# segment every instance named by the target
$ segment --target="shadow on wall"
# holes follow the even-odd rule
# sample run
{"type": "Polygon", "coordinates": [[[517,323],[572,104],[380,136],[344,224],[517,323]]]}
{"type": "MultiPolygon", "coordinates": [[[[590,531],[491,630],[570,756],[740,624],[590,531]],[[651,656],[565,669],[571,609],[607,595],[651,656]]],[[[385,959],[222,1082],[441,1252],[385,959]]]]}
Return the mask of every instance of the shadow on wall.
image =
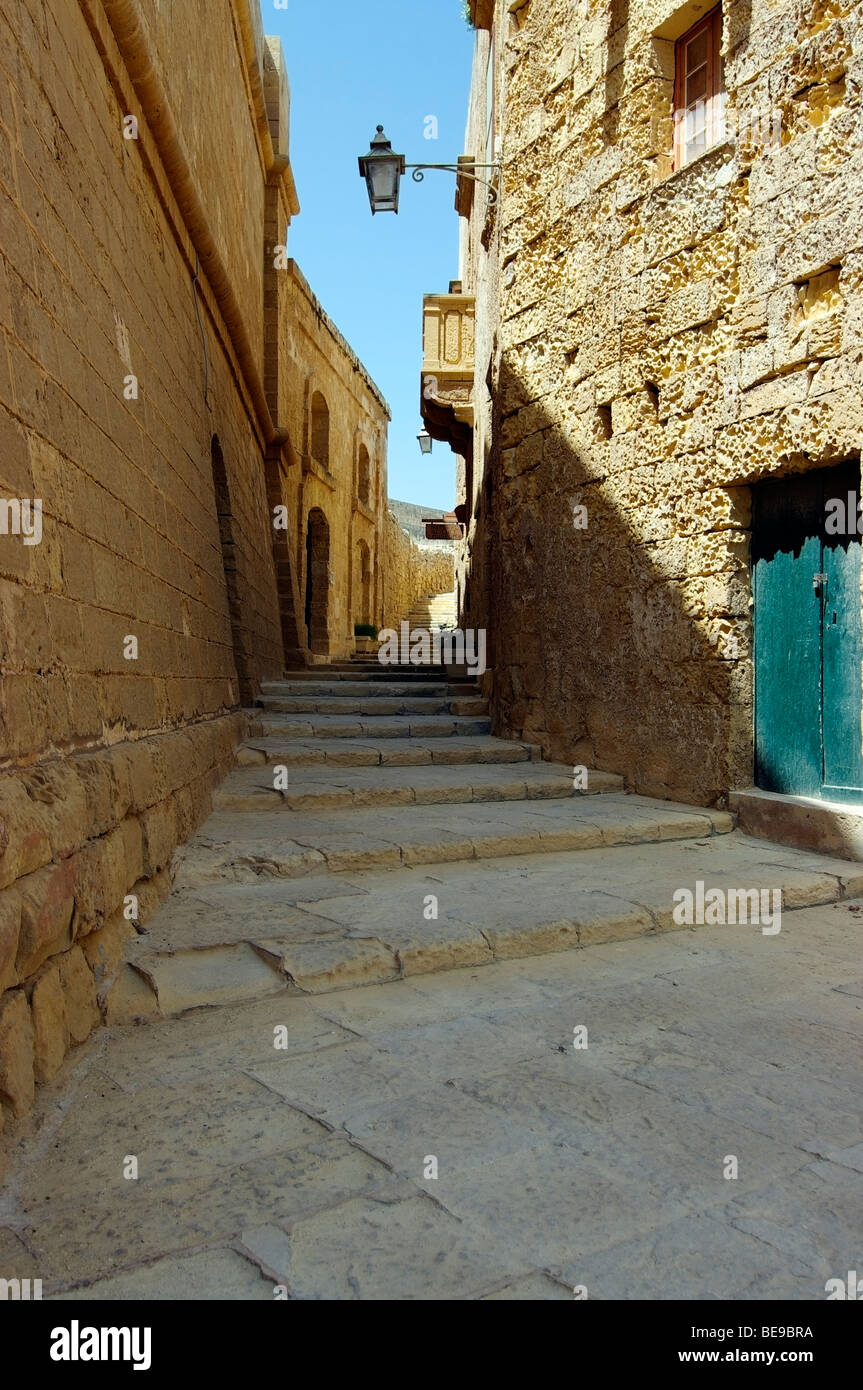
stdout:
{"type": "Polygon", "coordinates": [[[372,576],[371,569],[370,548],[364,540],[359,540],[356,553],[356,579],[355,622],[370,624],[372,620],[371,580],[372,576]]]}
{"type": "Polygon", "coordinates": [[[237,565],[237,548],[230,490],[223,453],[218,436],[213,434],[211,441],[211,464],[222,560],[231,630],[234,663],[238,678],[240,703],[248,703],[253,699],[254,691],[248,648],[248,636],[243,624],[243,609],[237,565]]]}
{"type": "Polygon", "coordinates": [[[305,618],[310,652],[319,655],[329,655],[329,629],[328,624],[329,588],[330,528],[324,512],[319,508],[312,508],[308,517],[306,541],[306,573],[305,618]]]}
{"type": "MultiPolygon", "coordinates": [[[[287,525],[272,528],[272,541],[285,669],[302,669],[305,665],[304,651],[307,640],[305,628],[301,631],[298,615],[300,611],[299,588],[289,541],[289,531],[287,525]]],[[[265,462],[265,472],[269,514],[272,518],[281,511],[287,516],[282,479],[281,449],[269,450],[265,462]]]]}
{"type": "MultiPolygon", "coordinates": [[[[726,659],[695,621],[702,617],[746,635],[739,648],[740,658],[750,655],[749,584],[744,531],[749,525],[750,492],[746,487],[711,489],[724,504],[722,524],[704,522],[711,510],[707,492],[693,493],[677,468],[678,496],[670,496],[664,481],[645,476],[651,469],[621,465],[616,487],[592,460],[613,456],[571,436],[527,391],[503,359],[495,403],[494,439],[517,436],[518,410],[505,423],[499,403],[521,401],[529,430],[515,448],[493,451],[473,552],[486,557],[487,583],[480,589],[474,575],[472,626],[487,626],[494,677],[493,708],[496,730],[541,744],[546,757],[623,774],[629,788],[645,794],[705,804],[716,804],[751,760],[751,699],[748,663],[726,659]],[[700,546],[700,555],[715,555],[712,578],[709,562],[693,567],[689,557],[705,533],[722,536],[719,547],[700,546]],[[730,530],[744,553],[729,577],[726,536],[730,530]],[[586,508],[586,530],[576,525],[575,506],[586,508]],[[738,732],[733,742],[731,697],[737,705],[738,732]]],[[[608,422],[597,412],[598,439],[608,422]]]]}

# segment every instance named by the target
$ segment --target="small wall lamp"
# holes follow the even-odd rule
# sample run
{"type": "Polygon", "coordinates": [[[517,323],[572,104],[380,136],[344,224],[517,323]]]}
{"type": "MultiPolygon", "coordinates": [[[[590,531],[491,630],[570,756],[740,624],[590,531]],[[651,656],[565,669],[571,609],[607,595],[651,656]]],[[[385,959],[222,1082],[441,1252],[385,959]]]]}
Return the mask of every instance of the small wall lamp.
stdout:
{"type": "Polygon", "coordinates": [[[359,157],[359,170],[366,183],[372,213],[392,211],[398,214],[400,179],[407,169],[411,169],[413,181],[422,182],[425,170],[439,170],[448,171],[487,185],[489,203],[497,201],[497,193],[491,181],[472,172],[478,169],[500,170],[500,163],[487,164],[463,159],[456,164],[425,163],[421,164],[406,164],[404,155],[393,152],[391,143],[386,136],[382,125],[378,125],[367,154],[359,157]]]}

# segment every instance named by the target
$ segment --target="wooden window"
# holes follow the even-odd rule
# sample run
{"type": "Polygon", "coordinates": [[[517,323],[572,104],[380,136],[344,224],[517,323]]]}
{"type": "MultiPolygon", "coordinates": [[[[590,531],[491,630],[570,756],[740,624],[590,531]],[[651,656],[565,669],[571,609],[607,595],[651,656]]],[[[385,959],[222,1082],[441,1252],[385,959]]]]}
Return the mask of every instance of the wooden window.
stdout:
{"type": "Polygon", "coordinates": [[[724,120],[725,102],[721,56],[722,8],[720,4],[678,40],[675,47],[674,146],[674,168],[681,168],[725,137],[724,120]]]}

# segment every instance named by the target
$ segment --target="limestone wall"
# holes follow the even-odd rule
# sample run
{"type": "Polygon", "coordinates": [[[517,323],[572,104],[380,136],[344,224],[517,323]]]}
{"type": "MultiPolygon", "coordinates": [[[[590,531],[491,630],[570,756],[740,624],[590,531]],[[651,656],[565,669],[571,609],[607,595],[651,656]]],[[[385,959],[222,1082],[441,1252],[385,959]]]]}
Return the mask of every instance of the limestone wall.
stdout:
{"type": "Polygon", "coordinates": [[[401,620],[407,618],[417,601],[434,594],[451,592],[454,586],[453,553],[447,550],[420,547],[398,524],[394,515],[388,511],[384,525],[384,586],[380,627],[396,629],[401,620]]]}
{"type": "Polygon", "coordinates": [[[236,296],[248,335],[260,367],[264,341],[261,238],[265,199],[255,119],[250,119],[250,101],[254,108],[255,87],[264,88],[264,41],[258,0],[237,0],[233,3],[193,0],[112,0],[122,12],[137,11],[151,57],[165,89],[178,135],[236,296]],[[244,67],[249,81],[241,80],[244,67]]]}
{"type": "MultiPolygon", "coordinates": [[[[494,437],[471,529],[471,549],[490,558],[483,584],[473,585],[472,619],[491,626],[496,726],[541,743],[549,755],[622,773],[638,791],[711,803],[753,778],[749,540],[751,485],[762,478],[859,457],[863,427],[861,341],[863,314],[863,106],[863,7],[851,0],[732,0],[724,5],[723,49],[729,138],[677,173],[671,168],[671,41],[706,11],[672,0],[530,0],[515,11],[502,0],[495,9],[495,72],[504,162],[502,199],[496,214],[478,208],[463,277],[465,292],[477,292],[478,343],[498,334],[493,359],[494,437]],[[501,304],[480,288],[499,268],[501,304]],[[587,508],[587,529],[575,525],[579,505],[587,508]]],[[[476,397],[481,405],[489,364],[478,347],[476,397]]]]}
{"type": "Polygon", "coordinates": [[[299,208],[288,158],[289,90],[279,43],[264,39],[256,0],[82,0],[49,7],[36,0],[11,0],[0,16],[0,627],[0,1120],[27,1110],[35,1083],[49,1079],[107,1010],[108,983],[129,938],[169,891],[171,855],[209,813],[213,786],[225,775],[262,682],[310,659],[350,652],[355,621],[380,621],[383,610],[382,533],[386,494],[386,403],[285,252],[285,229],[299,208]],[[324,518],[329,543],[306,547],[308,517],[324,518]],[[315,580],[310,634],[306,601],[309,553],[315,580]],[[316,403],[323,397],[330,417],[325,451],[316,403]]]}
{"type": "Polygon", "coordinates": [[[187,838],[211,809],[211,791],[232,765],[234,748],[246,724],[243,716],[236,714],[195,723],[183,730],[45,762],[0,780],[0,1126],[5,1115],[20,1116],[30,1107],[35,1085],[52,1079],[71,1046],[83,1042],[101,1019],[110,982],[123,959],[124,944],[170,892],[169,865],[176,845],[187,838]]]}
{"type": "Polygon", "coordinates": [[[311,291],[294,260],[279,272],[280,422],[291,438],[281,479],[284,499],[288,508],[289,542],[294,548],[300,602],[305,616],[310,577],[306,554],[310,518],[323,521],[328,531],[325,590],[321,595],[327,637],[314,645],[315,654],[339,660],[352,652],[355,623],[379,621],[383,603],[382,545],[387,489],[386,451],[389,410],[380,392],[311,291]],[[328,413],[328,458],[323,458],[320,438],[315,438],[315,412],[322,400],[328,413]]]}
{"type": "Polygon", "coordinates": [[[99,1019],[107,976],[117,965],[124,940],[168,890],[171,853],[209,812],[211,788],[226,771],[245,723],[237,708],[285,666],[265,465],[275,431],[257,374],[262,361],[262,260],[266,114],[247,99],[251,78],[236,39],[247,0],[195,7],[195,20],[153,0],[84,0],[56,5],[14,0],[0,14],[0,697],[0,1121],[27,1108],[35,1081],[47,1080],[99,1019]],[[14,520],[22,503],[41,524],[27,537],[14,520]]]}

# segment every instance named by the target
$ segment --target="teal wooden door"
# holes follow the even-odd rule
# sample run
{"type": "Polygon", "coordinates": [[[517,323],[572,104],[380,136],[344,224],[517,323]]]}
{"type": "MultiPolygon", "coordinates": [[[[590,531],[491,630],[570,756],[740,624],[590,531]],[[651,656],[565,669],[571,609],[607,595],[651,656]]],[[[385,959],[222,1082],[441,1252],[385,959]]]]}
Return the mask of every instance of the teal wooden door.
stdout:
{"type": "MultiPolygon", "coordinates": [[[[861,735],[861,711],[863,704],[861,617],[861,537],[826,537],[822,554],[822,569],[825,579],[822,589],[822,661],[824,772],[823,796],[837,800],[860,799],[863,783],[863,739],[861,735]]],[[[853,512],[859,493],[859,474],[846,490],[854,497],[853,512]]]]}
{"type": "Polygon", "coordinates": [[[756,784],[766,790],[838,800],[863,800],[863,739],[861,735],[863,635],[861,628],[861,538],[856,533],[860,467],[851,464],[760,484],[753,489],[753,581],[755,665],[755,744],[756,784]],[[825,531],[826,502],[834,497],[844,501],[848,534],[830,535],[825,531]]]}

